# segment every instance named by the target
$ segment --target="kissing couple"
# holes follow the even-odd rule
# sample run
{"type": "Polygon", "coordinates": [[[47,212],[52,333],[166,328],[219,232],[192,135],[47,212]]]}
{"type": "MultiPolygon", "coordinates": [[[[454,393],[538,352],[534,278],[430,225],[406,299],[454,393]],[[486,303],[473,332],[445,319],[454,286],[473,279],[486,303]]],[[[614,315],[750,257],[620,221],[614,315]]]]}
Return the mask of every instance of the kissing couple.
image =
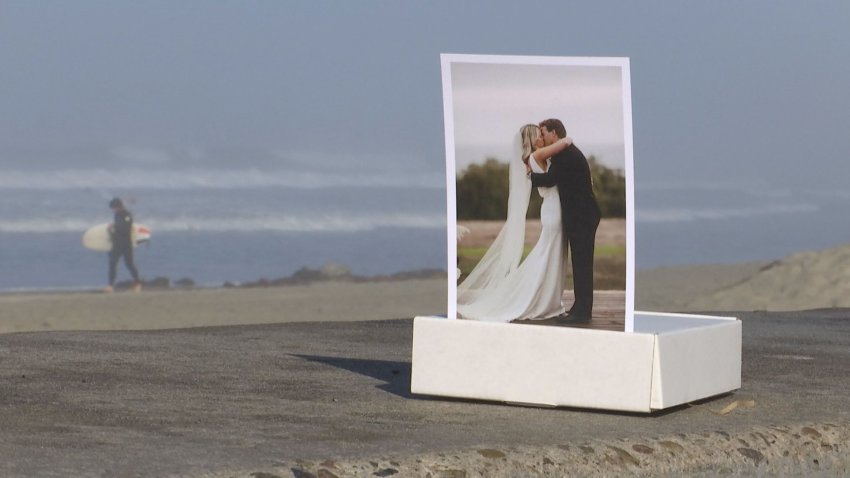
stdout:
{"type": "Polygon", "coordinates": [[[547,119],[537,125],[528,124],[521,127],[514,141],[514,152],[509,165],[509,191],[507,219],[498,235],[481,260],[458,287],[457,310],[460,318],[492,322],[508,322],[527,319],[538,320],[554,318],[556,324],[576,324],[589,322],[592,318],[593,296],[593,262],[596,231],[602,216],[594,194],[589,164],[584,155],[567,135],[564,125],[557,119],[547,119]],[[543,201],[540,212],[541,232],[539,239],[525,259],[521,260],[524,249],[526,218],[532,187],[537,187],[543,201]],[[575,301],[568,312],[563,303],[564,280],[567,258],[571,251],[575,301]]]}

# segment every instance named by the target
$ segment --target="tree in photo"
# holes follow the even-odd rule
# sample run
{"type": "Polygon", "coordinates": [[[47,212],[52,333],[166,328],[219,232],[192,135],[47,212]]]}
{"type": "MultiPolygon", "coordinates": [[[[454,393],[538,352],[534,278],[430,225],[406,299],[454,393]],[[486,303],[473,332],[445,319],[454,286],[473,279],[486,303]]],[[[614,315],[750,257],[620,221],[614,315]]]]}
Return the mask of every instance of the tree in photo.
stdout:
{"type": "MultiPolygon", "coordinates": [[[[504,220],[507,214],[508,182],[508,164],[489,157],[483,164],[472,164],[459,174],[456,182],[457,216],[459,220],[504,220]]],[[[599,163],[595,156],[591,155],[588,159],[595,193],[603,218],[624,218],[626,213],[625,192],[625,177],[622,170],[609,168],[599,163]]],[[[527,218],[539,218],[541,199],[537,191],[533,188],[527,218]]]]}

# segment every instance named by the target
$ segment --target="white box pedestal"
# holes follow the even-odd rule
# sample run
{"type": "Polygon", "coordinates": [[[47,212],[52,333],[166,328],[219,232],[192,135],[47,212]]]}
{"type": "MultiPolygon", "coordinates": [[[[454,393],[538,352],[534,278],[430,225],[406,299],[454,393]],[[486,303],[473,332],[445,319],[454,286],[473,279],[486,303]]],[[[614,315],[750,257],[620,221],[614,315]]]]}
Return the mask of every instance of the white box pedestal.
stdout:
{"type": "Polygon", "coordinates": [[[538,325],[500,324],[433,317],[416,317],[414,321],[411,392],[417,394],[550,406],[576,407],[639,412],[651,412],[738,389],[741,385],[742,322],[734,318],[646,312],[634,312],[634,331],[630,333],[538,325]]]}

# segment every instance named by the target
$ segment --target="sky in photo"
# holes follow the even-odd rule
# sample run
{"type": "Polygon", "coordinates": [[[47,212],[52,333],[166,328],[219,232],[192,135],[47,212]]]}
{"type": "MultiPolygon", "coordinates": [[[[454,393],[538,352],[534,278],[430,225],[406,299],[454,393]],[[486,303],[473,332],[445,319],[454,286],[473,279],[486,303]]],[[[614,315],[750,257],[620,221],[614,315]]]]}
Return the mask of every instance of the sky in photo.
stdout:
{"type": "Polygon", "coordinates": [[[472,162],[482,162],[489,156],[504,161],[511,160],[513,142],[521,126],[528,123],[536,124],[547,118],[558,118],[564,123],[568,133],[587,156],[595,154],[606,166],[623,170],[625,166],[624,145],[624,128],[623,69],[618,66],[583,65],[580,59],[562,59],[557,61],[570,64],[536,64],[555,60],[526,58],[527,64],[499,63],[499,58],[478,57],[476,63],[453,56],[450,67],[453,131],[456,153],[456,168],[461,171],[472,162]]]}

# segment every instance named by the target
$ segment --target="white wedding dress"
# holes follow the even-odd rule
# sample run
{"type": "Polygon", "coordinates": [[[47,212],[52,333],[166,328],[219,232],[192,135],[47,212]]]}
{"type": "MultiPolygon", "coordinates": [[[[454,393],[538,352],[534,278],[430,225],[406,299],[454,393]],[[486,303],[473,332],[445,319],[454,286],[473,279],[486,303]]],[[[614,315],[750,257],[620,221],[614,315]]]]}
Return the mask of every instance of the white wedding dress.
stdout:
{"type": "MultiPolygon", "coordinates": [[[[543,200],[540,215],[542,230],[539,239],[524,261],[495,272],[492,267],[483,274],[497,276],[484,279],[474,269],[468,279],[458,286],[458,318],[492,322],[508,322],[518,319],[546,319],[565,312],[562,300],[564,276],[563,232],[561,222],[561,206],[557,187],[537,188],[543,200]]],[[[509,211],[508,220],[491,248],[501,248],[497,255],[514,257],[516,246],[511,246],[508,253],[501,239],[511,229],[520,236],[518,252],[521,256],[524,239],[525,211],[521,211],[521,217],[517,217],[518,211],[509,211]]],[[[511,183],[511,195],[517,190],[526,194],[525,209],[528,202],[527,196],[530,189],[530,182],[521,171],[522,177],[529,184],[523,185],[526,189],[511,183]]],[[[539,173],[546,172],[530,157],[531,170],[539,173]]],[[[519,184],[518,176],[513,171],[511,180],[519,184]]],[[[482,262],[492,253],[489,249],[482,262]]],[[[550,163],[547,159],[547,170],[550,163]]]]}

